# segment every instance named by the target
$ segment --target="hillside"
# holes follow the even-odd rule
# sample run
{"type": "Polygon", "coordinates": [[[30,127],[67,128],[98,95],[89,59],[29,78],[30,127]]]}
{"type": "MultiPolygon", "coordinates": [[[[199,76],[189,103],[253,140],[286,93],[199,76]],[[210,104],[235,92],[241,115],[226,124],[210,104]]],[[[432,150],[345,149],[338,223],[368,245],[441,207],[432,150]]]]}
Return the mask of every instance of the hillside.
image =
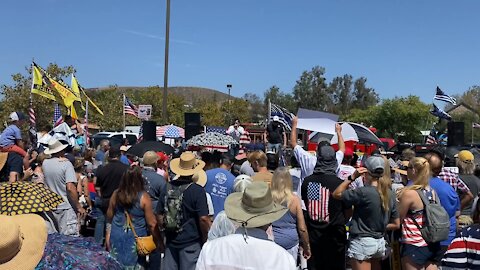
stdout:
{"type": "MultiPolygon", "coordinates": [[[[200,99],[216,100],[218,102],[222,102],[228,100],[228,94],[217,90],[207,88],[197,87],[193,87],[176,86],[172,87],[168,87],[168,92],[184,97],[187,104],[192,104],[196,101],[200,99]]],[[[124,86],[120,86],[117,88],[121,91],[126,90],[136,90],[140,91],[151,88],[148,87],[124,86]]],[[[87,89],[92,91],[105,89],[108,87],[101,87],[99,88],[93,88],[87,89]]],[[[159,91],[163,91],[163,87],[158,87],[159,91]]]]}

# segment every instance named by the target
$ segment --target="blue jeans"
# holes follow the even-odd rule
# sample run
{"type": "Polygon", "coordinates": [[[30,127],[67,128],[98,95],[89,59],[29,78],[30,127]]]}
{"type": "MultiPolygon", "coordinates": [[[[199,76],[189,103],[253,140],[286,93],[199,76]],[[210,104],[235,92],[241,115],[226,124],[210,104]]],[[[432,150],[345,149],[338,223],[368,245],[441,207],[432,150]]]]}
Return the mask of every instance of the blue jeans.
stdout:
{"type": "Polygon", "coordinates": [[[274,144],[269,143],[268,142],[266,151],[272,150],[276,152],[274,153],[279,153],[280,156],[281,152],[280,154],[281,150],[281,145],[280,143],[274,144]]]}
{"type": "Polygon", "coordinates": [[[104,241],[105,231],[106,219],[104,214],[100,208],[102,204],[102,200],[100,196],[96,196],[94,204],[94,208],[92,212],[92,215],[96,217],[96,224],[95,228],[94,237],[95,241],[100,244],[103,245],[104,241]]]}

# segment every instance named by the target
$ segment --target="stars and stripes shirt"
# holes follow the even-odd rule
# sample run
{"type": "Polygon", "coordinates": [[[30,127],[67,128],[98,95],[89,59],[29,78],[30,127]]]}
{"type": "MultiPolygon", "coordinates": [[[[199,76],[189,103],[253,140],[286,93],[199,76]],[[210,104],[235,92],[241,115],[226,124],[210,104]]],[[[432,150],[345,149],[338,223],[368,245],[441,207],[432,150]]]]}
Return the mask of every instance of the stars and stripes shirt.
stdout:
{"type": "Polygon", "coordinates": [[[422,227],[424,223],[423,209],[414,213],[408,213],[406,217],[402,222],[402,243],[416,246],[420,247],[429,246],[423,238],[420,230],[414,222],[413,219],[417,222],[420,227],[422,227]]]}
{"type": "Polygon", "coordinates": [[[455,191],[460,191],[461,194],[465,194],[470,192],[470,190],[466,184],[459,178],[458,174],[449,169],[444,167],[438,176],[440,179],[447,183],[451,185],[455,191]]]}
{"type": "Polygon", "coordinates": [[[449,246],[442,260],[442,265],[446,267],[450,267],[456,269],[480,269],[480,224],[474,224],[468,227],[463,228],[456,238],[452,242],[449,246]]]}
{"type": "Polygon", "coordinates": [[[301,196],[306,208],[306,221],[313,230],[320,229],[324,229],[328,226],[344,226],[346,221],[344,215],[344,211],[347,207],[343,201],[333,198],[332,193],[343,181],[335,175],[323,174],[314,174],[305,178],[301,188],[301,196]]]}
{"type": "Polygon", "coordinates": [[[307,189],[307,195],[308,205],[307,210],[309,215],[312,220],[322,222],[329,222],[329,213],[328,208],[330,195],[330,191],[326,187],[322,187],[320,183],[314,182],[309,182],[307,189]]]}

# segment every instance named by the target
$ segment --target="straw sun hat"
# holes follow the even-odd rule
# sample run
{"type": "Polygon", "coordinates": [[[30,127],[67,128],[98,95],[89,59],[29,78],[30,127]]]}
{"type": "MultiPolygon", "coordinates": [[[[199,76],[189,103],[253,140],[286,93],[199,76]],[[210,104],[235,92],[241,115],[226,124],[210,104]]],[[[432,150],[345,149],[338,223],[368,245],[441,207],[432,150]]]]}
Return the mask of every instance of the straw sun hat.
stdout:
{"type": "Polygon", "coordinates": [[[178,176],[191,176],[193,175],[204,168],[205,164],[203,161],[196,159],[195,155],[191,152],[185,152],[181,154],[180,158],[173,159],[170,163],[170,167],[173,172],[174,173],[178,176]]]}
{"type": "Polygon", "coordinates": [[[0,270],[15,270],[34,269],[40,261],[43,255],[47,239],[47,230],[45,222],[40,216],[33,214],[27,214],[23,215],[11,216],[0,215],[0,230],[1,234],[0,241],[0,270]]]}
{"type": "Polygon", "coordinates": [[[48,155],[57,153],[67,148],[69,146],[66,144],[62,144],[59,140],[55,139],[51,139],[48,144],[48,148],[43,152],[48,155]]]}
{"type": "Polygon", "coordinates": [[[263,226],[271,223],[282,217],[288,209],[280,205],[273,202],[273,200],[270,189],[266,183],[258,181],[247,186],[244,192],[236,192],[231,194],[226,198],[225,205],[225,212],[229,218],[247,228],[254,228],[263,226]]]}

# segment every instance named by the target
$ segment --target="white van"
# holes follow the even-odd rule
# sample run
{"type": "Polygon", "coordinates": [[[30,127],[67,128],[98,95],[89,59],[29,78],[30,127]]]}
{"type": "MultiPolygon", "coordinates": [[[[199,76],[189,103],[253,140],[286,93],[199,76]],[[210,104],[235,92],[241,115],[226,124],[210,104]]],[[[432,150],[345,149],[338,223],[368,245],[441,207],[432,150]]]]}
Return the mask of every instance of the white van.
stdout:
{"type": "Polygon", "coordinates": [[[92,136],[92,145],[95,149],[96,148],[102,140],[106,139],[110,141],[110,145],[123,145],[125,140],[128,140],[128,145],[135,145],[138,139],[138,134],[134,133],[126,132],[99,132],[92,136]]]}

